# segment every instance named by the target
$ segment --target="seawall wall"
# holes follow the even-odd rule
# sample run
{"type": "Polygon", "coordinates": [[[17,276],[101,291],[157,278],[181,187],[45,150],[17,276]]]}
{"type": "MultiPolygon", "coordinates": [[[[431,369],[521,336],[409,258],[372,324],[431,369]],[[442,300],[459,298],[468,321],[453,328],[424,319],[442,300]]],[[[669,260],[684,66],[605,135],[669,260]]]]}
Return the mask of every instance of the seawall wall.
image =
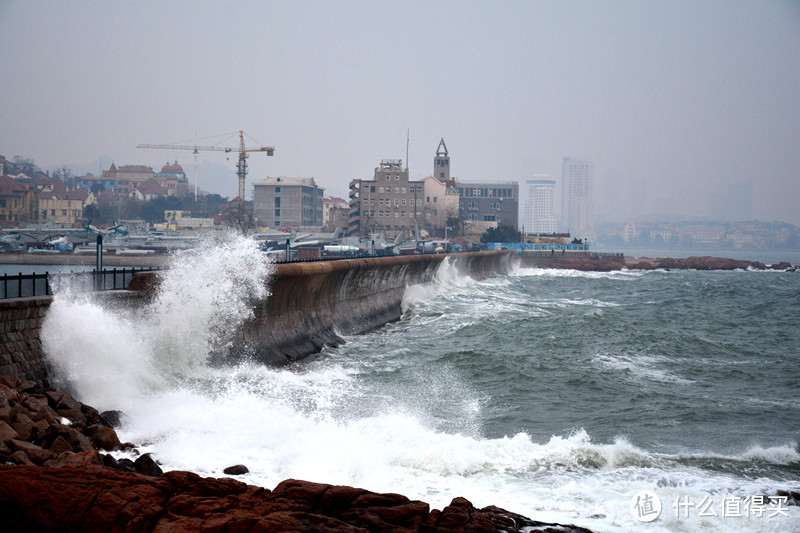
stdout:
{"type": "Polygon", "coordinates": [[[39,387],[49,387],[48,371],[43,353],[39,332],[43,320],[52,300],[51,296],[34,297],[0,300],[0,375],[24,381],[35,381],[39,387]]]}
{"type": "MultiPolygon", "coordinates": [[[[264,301],[254,302],[254,318],[237,328],[234,348],[228,353],[217,355],[218,362],[225,362],[242,353],[268,364],[286,364],[319,351],[324,346],[335,346],[342,342],[341,336],[365,332],[400,318],[402,297],[407,286],[432,281],[437,268],[445,260],[451,261],[455,268],[478,278],[509,270],[513,259],[509,252],[481,252],[453,255],[418,255],[288,264],[277,264],[271,283],[271,295],[264,301]]],[[[0,300],[0,375],[24,381],[35,381],[39,387],[49,387],[49,375],[40,337],[41,326],[52,301],[52,296],[0,300]]],[[[138,273],[131,282],[128,291],[110,291],[96,296],[135,306],[157,290],[159,279],[158,271],[138,273]]]]}
{"type": "MultiPolygon", "coordinates": [[[[265,363],[277,365],[286,364],[320,351],[324,347],[342,344],[342,336],[363,333],[400,318],[402,297],[407,286],[433,281],[436,270],[443,261],[451,261],[454,268],[477,278],[508,271],[514,256],[508,252],[475,252],[462,254],[397,256],[302,263],[277,264],[271,283],[271,295],[264,301],[256,302],[254,317],[238,329],[233,348],[227,353],[217,356],[221,363],[243,354],[265,363]]],[[[153,293],[158,285],[158,272],[143,272],[136,275],[129,286],[130,290],[153,293]]]]}

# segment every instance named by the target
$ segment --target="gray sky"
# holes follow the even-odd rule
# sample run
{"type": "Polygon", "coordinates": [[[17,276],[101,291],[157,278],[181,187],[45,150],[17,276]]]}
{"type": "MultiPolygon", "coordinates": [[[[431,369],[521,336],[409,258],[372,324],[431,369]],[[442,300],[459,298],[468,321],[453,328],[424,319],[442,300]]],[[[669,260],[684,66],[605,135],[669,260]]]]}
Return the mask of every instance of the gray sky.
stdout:
{"type": "MultiPolygon", "coordinates": [[[[174,143],[243,130],[262,144],[276,146],[275,157],[253,154],[247,186],[267,175],[312,176],[331,194],[346,197],[350,178],[370,178],[382,158],[405,158],[406,130],[410,130],[410,168],[412,179],[430,175],[439,138],[444,137],[451,156],[452,173],[462,179],[523,180],[541,172],[560,179],[562,157],[591,159],[595,169],[595,208],[598,218],[624,219],[647,212],[800,222],[800,3],[775,1],[417,2],[288,1],[272,2],[82,2],[0,0],[0,155],[32,157],[45,170],[61,165],[97,173],[101,163],[161,165],[176,158],[193,177],[192,152],[136,149],[138,143],[174,143]]],[[[235,197],[235,157],[207,151],[200,154],[200,188],[235,197]]]]}

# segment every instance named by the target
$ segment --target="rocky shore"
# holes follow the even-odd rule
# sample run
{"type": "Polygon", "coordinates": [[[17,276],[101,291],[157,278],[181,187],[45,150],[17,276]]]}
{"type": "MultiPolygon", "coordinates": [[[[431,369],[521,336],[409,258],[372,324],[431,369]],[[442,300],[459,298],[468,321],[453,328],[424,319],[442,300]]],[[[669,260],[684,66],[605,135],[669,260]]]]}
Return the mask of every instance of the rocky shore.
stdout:
{"type": "MultiPolygon", "coordinates": [[[[148,454],[141,455],[132,443],[121,443],[113,427],[120,422],[118,412],[100,412],[65,393],[49,389],[40,392],[34,383],[0,377],[0,531],[131,532],[166,531],[250,532],[265,531],[407,531],[442,532],[479,531],[592,533],[583,527],[539,522],[494,506],[477,509],[465,498],[456,498],[443,510],[431,510],[428,504],[396,494],[376,493],[357,488],[289,479],[270,490],[229,478],[203,478],[190,472],[174,471],[164,473],[148,454]],[[134,459],[118,459],[108,452],[121,451],[134,459]]],[[[247,471],[240,464],[230,473],[247,471]]]]}
{"type": "Polygon", "coordinates": [[[797,267],[788,262],[782,262],[768,266],[762,262],[705,256],[692,256],[687,258],[625,258],[625,267],[629,269],[642,270],[667,269],[713,270],[784,270],[795,271],[797,267]]]}

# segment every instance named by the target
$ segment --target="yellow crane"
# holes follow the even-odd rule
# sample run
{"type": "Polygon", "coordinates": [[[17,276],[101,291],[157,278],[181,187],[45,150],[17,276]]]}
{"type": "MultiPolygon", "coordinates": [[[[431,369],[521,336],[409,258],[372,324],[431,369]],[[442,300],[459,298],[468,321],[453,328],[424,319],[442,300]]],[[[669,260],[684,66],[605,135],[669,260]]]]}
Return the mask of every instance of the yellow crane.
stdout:
{"type": "MultiPolygon", "coordinates": [[[[195,162],[199,151],[222,151],[227,153],[238,151],[237,175],[239,180],[238,197],[243,207],[245,196],[245,180],[247,173],[247,159],[250,152],[266,152],[268,156],[274,156],[275,147],[264,146],[252,148],[247,148],[245,144],[244,135],[244,131],[239,131],[239,136],[240,142],[238,148],[233,147],[211,146],[187,145],[165,144],[161,145],[157,144],[138,144],[136,148],[159,149],[170,149],[193,150],[195,157],[195,162]]],[[[195,175],[195,201],[197,194],[197,180],[195,175]]]]}

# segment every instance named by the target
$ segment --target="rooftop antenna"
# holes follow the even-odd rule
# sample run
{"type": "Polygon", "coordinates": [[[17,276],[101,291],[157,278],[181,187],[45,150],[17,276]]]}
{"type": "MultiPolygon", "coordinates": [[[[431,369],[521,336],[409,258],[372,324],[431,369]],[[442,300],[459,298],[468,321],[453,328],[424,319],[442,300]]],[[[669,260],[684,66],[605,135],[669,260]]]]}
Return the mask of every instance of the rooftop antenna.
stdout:
{"type": "Polygon", "coordinates": [[[409,167],[408,156],[409,158],[409,145],[410,133],[410,129],[407,129],[407,141],[406,160],[406,171],[408,171],[409,167]]]}

